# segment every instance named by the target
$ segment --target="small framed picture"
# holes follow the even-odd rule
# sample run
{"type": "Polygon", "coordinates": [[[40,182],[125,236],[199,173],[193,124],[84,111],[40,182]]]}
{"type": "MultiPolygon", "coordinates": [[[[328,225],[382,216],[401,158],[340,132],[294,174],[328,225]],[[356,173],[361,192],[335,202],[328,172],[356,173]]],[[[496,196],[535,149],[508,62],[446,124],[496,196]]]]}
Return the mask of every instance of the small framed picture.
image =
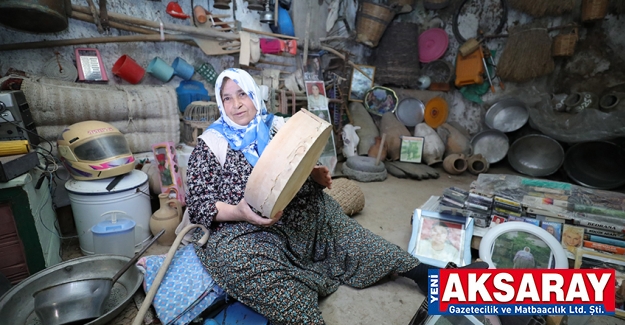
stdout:
{"type": "Polygon", "coordinates": [[[561,233],[563,224],[558,222],[548,221],[542,221],[541,227],[551,234],[560,242],[561,240],[561,233]]]}
{"type": "Polygon", "coordinates": [[[464,266],[471,263],[471,252],[470,247],[474,224],[472,218],[468,218],[461,216],[454,216],[442,214],[436,212],[416,209],[413,218],[413,228],[408,250],[412,255],[418,258],[425,263],[443,268],[449,262],[453,262],[459,266],[464,266]]]}
{"type": "MultiPolygon", "coordinates": [[[[325,85],[323,81],[305,81],[307,97],[308,107],[308,111],[319,110],[328,110],[328,101],[325,90],[325,85]]],[[[330,119],[326,119],[327,121],[331,123],[330,119]]]]}
{"type": "Polygon", "coordinates": [[[616,302],[616,306],[615,315],[620,318],[625,318],[625,306],[623,300],[625,297],[625,256],[609,254],[592,250],[581,248],[576,251],[574,268],[579,269],[614,269],[616,280],[615,286],[616,302]]]}
{"type": "Polygon", "coordinates": [[[354,68],[352,74],[349,94],[348,98],[350,101],[363,102],[366,93],[374,84],[375,66],[356,65],[361,71],[368,73],[365,75],[354,68]]]}
{"type": "Polygon", "coordinates": [[[580,226],[576,226],[567,224],[563,224],[562,230],[561,245],[565,250],[568,258],[574,259],[578,248],[583,246],[584,228],[580,226]]]}
{"type": "Polygon", "coordinates": [[[406,136],[402,136],[401,138],[400,161],[404,162],[421,163],[422,159],[422,153],[424,141],[423,137],[406,136]]]}
{"type": "Polygon", "coordinates": [[[565,253],[560,244],[550,233],[540,227],[529,223],[521,222],[506,222],[491,229],[484,235],[480,243],[479,250],[479,255],[482,260],[486,262],[493,268],[504,269],[537,269],[568,268],[568,260],[565,253]]]}
{"type": "Polygon", "coordinates": [[[304,80],[307,81],[314,81],[323,80],[323,72],[321,62],[321,55],[318,53],[314,54],[309,54],[307,60],[305,60],[305,64],[303,68],[304,80]]]}

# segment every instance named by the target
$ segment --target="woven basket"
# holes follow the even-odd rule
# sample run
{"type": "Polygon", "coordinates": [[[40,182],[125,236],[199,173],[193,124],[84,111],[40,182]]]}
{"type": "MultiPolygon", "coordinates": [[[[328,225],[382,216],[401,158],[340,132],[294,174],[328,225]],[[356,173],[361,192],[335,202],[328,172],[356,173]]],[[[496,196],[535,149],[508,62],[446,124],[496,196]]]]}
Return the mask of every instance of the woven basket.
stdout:
{"type": "Polygon", "coordinates": [[[609,4],[609,0],[583,0],[582,4],[582,8],[581,21],[587,21],[598,20],[602,19],[606,16],[609,4]]]}
{"type": "Polygon", "coordinates": [[[193,147],[197,144],[197,137],[203,133],[212,123],[220,117],[219,110],[215,102],[195,101],[190,103],[184,111],[183,122],[181,130],[181,139],[186,144],[193,147]]]}
{"type": "Polygon", "coordinates": [[[332,185],[332,189],[324,189],[325,192],[337,201],[346,215],[351,216],[363,210],[365,203],[365,199],[364,194],[358,185],[353,181],[346,178],[333,179],[332,185]]]}
{"type": "Polygon", "coordinates": [[[575,46],[577,42],[578,38],[578,29],[574,28],[572,32],[567,34],[562,34],[557,35],[554,39],[552,50],[552,56],[557,57],[562,56],[560,57],[565,57],[572,56],[574,53],[575,46]]]}
{"type": "Polygon", "coordinates": [[[358,10],[357,21],[357,41],[371,47],[376,47],[380,39],[384,33],[388,25],[393,19],[395,17],[396,11],[391,7],[371,2],[362,2],[358,10]]]}

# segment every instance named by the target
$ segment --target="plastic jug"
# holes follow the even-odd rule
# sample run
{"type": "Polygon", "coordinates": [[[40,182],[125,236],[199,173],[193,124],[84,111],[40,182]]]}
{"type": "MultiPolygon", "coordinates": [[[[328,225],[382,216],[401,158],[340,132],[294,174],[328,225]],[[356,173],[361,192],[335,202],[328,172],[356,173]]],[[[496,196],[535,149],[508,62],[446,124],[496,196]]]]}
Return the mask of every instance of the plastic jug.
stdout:
{"type": "Polygon", "coordinates": [[[120,255],[130,257],[134,257],[135,239],[134,233],[136,224],[131,218],[120,218],[120,216],[128,216],[122,211],[108,211],[101,216],[107,218],[93,226],[91,229],[93,235],[94,251],[95,254],[107,254],[120,255]],[[105,217],[110,214],[110,218],[105,217]]]}

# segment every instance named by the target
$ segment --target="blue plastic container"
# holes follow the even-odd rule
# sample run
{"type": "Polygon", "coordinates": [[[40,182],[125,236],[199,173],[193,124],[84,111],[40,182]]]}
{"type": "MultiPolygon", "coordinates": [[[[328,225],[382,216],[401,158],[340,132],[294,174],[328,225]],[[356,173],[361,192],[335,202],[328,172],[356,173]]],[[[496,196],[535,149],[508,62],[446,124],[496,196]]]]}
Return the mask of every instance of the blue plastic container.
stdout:
{"type": "Polygon", "coordinates": [[[172,66],[173,70],[174,69],[176,75],[183,79],[187,80],[191,79],[193,75],[195,70],[194,67],[187,62],[183,59],[179,57],[178,57],[173,61],[172,66]]]}
{"type": "Polygon", "coordinates": [[[196,101],[210,101],[210,97],[207,90],[204,86],[202,82],[191,80],[185,80],[180,82],[180,85],[176,89],[178,101],[179,110],[184,113],[185,109],[191,102],[196,101]]]}

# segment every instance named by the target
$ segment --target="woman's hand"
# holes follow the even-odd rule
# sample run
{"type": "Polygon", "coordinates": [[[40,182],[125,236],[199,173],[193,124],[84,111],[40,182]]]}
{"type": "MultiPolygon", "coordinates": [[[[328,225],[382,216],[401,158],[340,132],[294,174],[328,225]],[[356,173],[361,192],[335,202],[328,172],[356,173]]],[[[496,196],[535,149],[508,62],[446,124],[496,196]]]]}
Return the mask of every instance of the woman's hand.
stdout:
{"type": "Polygon", "coordinates": [[[267,227],[272,225],[276,223],[281,217],[283,213],[282,211],[277,212],[275,216],[271,219],[260,216],[253,211],[243,198],[236,206],[237,213],[244,219],[241,221],[245,221],[254,225],[267,227]]]}
{"type": "Polygon", "coordinates": [[[331,189],[332,180],[329,169],[325,166],[315,166],[311,174],[312,179],[318,183],[319,184],[330,189],[331,189]]]}

